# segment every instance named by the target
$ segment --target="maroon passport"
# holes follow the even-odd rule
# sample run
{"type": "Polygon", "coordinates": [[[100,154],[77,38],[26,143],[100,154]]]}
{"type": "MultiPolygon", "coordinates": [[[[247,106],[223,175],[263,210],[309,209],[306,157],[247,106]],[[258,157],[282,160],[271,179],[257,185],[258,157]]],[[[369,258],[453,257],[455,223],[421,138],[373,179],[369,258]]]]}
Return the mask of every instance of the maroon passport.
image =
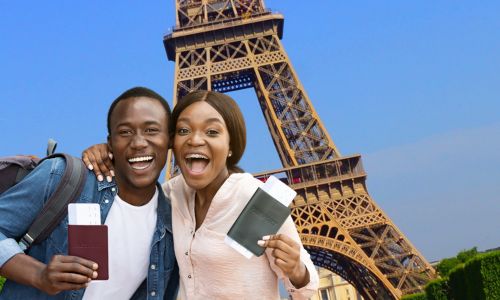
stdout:
{"type": "Polygon", "coordinates": [[[92,261],[98,264],[98,271],[97,269],[98,276],[95,280],[106,280],[109,278],[108,269],[108,229],[106,225],[68,225],[68,253],[69,255],[81,257],[92,261]]]}

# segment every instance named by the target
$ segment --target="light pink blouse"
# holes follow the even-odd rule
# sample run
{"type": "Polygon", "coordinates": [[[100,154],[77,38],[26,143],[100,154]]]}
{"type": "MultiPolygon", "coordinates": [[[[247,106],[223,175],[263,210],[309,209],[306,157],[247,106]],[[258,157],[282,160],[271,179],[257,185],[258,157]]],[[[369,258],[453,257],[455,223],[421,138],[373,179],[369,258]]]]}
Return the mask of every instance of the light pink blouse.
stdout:
{"type": "MultiPolygon", "coordinates": [[[[195,222],[194,203],[195,191],[186,185],[184,178],[180,175],[170,180],[163,185],[166,195],[172,200],[172,217],[175,253],[180,271],[180,299],[280,299],[278,285],[278,278],[282,279],[286,288],[294,299],[307,299],[317,291],[319,279],[315,268],[306,250],[301,246],[301,260],[305,263],[310,275],[310,281],[304,288],[296,289],[275,264],[270,249],[266,250],[265,254],[259,257],[246,258],[224,243],[226,234],[256,189],[263,184],[249,173],[238,173],[230,176],[221,187],[212,201],[204,221],[195,232],[195,222]]],[[[300,239],[293,222],[290,216],[278,232],[288,235],[300,244],[300,239]]]]}

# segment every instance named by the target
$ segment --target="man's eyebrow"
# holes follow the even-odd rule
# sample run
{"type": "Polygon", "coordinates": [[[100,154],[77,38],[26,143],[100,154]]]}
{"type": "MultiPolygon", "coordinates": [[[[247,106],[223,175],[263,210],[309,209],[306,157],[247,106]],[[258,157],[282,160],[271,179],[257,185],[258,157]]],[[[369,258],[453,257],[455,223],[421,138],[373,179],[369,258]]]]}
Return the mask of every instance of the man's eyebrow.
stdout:
{"type": "MultiPolygon", "coordinates": [[[[123,121],[116,124],[116,127],[125,126],[131,126],[133,122],[129,121],[123,121]]],[[[143,124],[148,125],[160,125],[160,122],[151,120],[152,121],[147,121],[143,122],[143,124]]]]}

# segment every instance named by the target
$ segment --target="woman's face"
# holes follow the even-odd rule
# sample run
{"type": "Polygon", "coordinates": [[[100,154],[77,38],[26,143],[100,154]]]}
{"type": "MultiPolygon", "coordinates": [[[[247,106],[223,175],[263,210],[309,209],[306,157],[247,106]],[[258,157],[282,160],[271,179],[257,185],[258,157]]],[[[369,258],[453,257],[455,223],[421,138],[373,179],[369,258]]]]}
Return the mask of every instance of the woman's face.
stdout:
{"type": "Polygon", "coordinates": [[[187,184],[192,188],[199,191],[208,187],[215,188],[215,192],[221,186],[229,174],[226,164],[229,151],[229,135],[226,124],[222,117],[211,105],[204,101],[200,101],[192,104],[184,109],[177,120],[173,147],[176,161],[178,164],[187,184]]]}

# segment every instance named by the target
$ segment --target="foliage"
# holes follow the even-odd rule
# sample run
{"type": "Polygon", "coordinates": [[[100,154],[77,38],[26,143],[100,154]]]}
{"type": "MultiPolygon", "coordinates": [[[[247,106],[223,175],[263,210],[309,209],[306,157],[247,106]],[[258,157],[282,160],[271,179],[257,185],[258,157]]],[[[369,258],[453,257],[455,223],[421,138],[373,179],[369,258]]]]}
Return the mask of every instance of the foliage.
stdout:
{"type": "Polygon", "coordinates": [[[0,277],[0,290],[1,290],[6,279],[2,277],[0,277]]]}
{"type": "Polygon", "coordinates": [[[446,258],[440,261],[436,268],[438,272],[441,276],[448,276],[448,275],[450,271],[461,263],[459,259],[455,257],[451,257],[453,258],[446,258]]]}
{"type": "Polygon", "coordinates": [[[448,283],[447,278],[440,278],[429,282],[425,288],[426,295],[428,300],[447,300],[448,298],[448,283]]]}
{"type": "Polygon", "coordinates": [[[418,293],[416,294],[406,295],[401,298],[401,300],[427,300],[426,294],[424,293],[418,293]]]}
{"type": "Polygon", "coordinates": [[[474,247],[468,250],[464,250],[459,252],[456,257],[460,262],[464,263],[475,257],[478,253],[477,251],[477,247],[474,247]]]}
{"type": "Polygon", "coordinates": [[[466,276],[465,271],[464,264],[460,264],[452,270],[450,271],[449,276],[448,285],[449,283],[449,294],[453,300],[468,300],[467,293],[468,293],[467,288],[466,276]]]}
{"type": "Polygon", "coordinates": [[[473,247],[473,248],[467,250],[463,250],[458,253],[456,257],[446,258],[440,261],[436,268],[439,274],[444,277],[449,275],[450,271],[462,263],[464,263],[470,260],[476,256],[477,256],[478,252],[477,251],[477,247],[473,247]]]}
{"type": "Polygon", "coordinates": [[[469,298],[474,299],[482,299],[487,300],[500,299],[500,251],[496,251],[479,255],[465,264],[465,276],[467,284],[467,289],[469,298]]]}

